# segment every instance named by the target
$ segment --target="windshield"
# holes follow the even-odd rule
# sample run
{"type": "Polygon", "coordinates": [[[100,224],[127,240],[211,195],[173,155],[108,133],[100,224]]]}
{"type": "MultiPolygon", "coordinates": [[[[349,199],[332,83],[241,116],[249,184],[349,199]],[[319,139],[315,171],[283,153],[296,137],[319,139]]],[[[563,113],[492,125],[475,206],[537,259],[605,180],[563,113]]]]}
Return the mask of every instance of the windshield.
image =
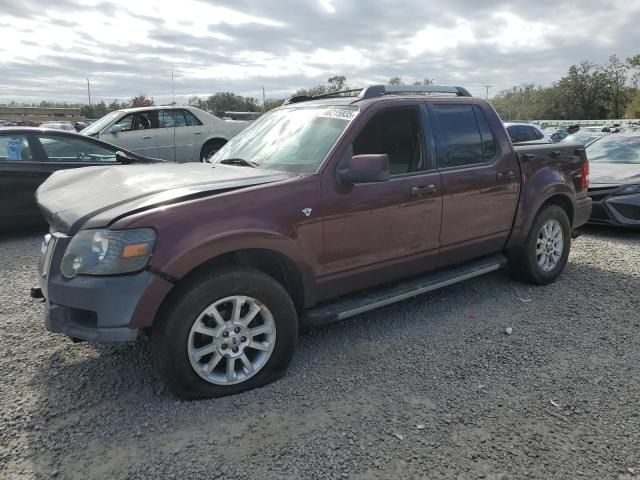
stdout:
{"type": "Polygon", "coordinates": [[[590,162],[616,163],[623,164],[640,164],[640,136],[625,137],[623,136],[611,135],[613,136],[604,137],[590,145],[587,149],[587,156],[590,162]]]}
{"type": "Polygon", "coordinates": [[[93,135],[99,132],[118,116],[121,112],[115,111],[104,116],[86,128],[81,131],[82,134],[89,135],[93,135]]]}
{"type": "Polygon", "coordinates": [[[217,163],[235,159],[248,161],[258,168],[281,170],[299,173],[315,173],[323,160],[347,126],[358,113],[358,107],[350,106],[334,106],[296,107],[276,110],[260,118],[250,127],[232,139],[212,157],[212,162],[217,163]]]}
{"type": "Polygon", "coordinates": [[[602,135],[596,134],[574,134],[568,136],[564,138],[561,142],[566,143],[578,143],[584,145],[588,145],[602,135]]]}

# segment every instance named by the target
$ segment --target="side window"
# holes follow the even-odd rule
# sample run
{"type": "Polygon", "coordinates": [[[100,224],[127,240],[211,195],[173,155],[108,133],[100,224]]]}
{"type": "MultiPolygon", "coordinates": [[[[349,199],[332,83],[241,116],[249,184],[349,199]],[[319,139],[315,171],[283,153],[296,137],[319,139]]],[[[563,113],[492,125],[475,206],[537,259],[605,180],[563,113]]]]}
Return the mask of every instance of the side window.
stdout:
{"type": "Polygon", "coordinates": [[[198,126],[202,125],[202,124],[194,114],[187,110],[182,110],[182,111],[184,115],[188,126],[198,126]]]}
{"type": "Polygon", "coordinates": [[[5,161],[33,161],[32,157],[26,136],[18,134],[2,134],[0,137],[0,162],[5,161]]]}
{"type": "Polygon", "coordinates": [[[79,138],[65,137],[52,135],[50,136],[39,136],[38,138],[47,156],[47,161],[54,162],[116,162],[115,151],[108,150],[89,141],[79,138]]]}
{"type": "Polygon", "coordinates": [[[474,110],[480,131],[483,149],[483,157],[485,162],[490,162],[496,157],[496,142],[483,111],[475,105],[474,110]]]}
{"type": "Polygon", "coordinates": [[[134,130],[143,130],[155,128],[158,128],[157,121],[153,121],[158,117],[155,117],[155,111],[150,111],[146,112],[140,112],[135,114],[134,122],[133,127],[134,130]]]}
{"type": "Polygon", "coordinates": [[[134,114],[129,114],[124,117],[114,124],[118,125],[123,128],[123,131],[130,131],[133,129],[134,121],[134,114]]]}
{"type": "Polygon", "coordinates": [[[538,129],[531,127],[534,141],[535,140],[539,140],[544,138],[544,135],[538,129]]]}
{"type": "Polygon", "coordinates": [[[483,143],[477,121],[471,105],[432,104],[432,107],[436,117],[439,127],[438,158],[438,167],[442,168],[477,164],[484,163],[483,143]]]}
{"type": "Polygon", "coordinates": [[[377,113],[365,126],[353,142],[353,155],[368,154],[387,154],[389,158],[390,175],[399,175],[424,170],[425,162],[422,145],[422,137],[418,109],[412,107],[392,109],[377,113]]]}
{"type": "Polygon", "coordinates": [[[165,128],[182,127],[187,126],[186,120],[182,110],[160,110],[159,115],[159,128],[165,128]]]}

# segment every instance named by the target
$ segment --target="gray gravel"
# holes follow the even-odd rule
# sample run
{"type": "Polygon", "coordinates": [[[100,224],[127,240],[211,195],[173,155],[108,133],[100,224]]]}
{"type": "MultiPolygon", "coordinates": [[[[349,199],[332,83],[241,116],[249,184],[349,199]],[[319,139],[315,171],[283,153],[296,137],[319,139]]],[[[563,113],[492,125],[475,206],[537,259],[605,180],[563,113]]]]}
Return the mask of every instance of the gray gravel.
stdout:
{"type": "Polygon", "coordinates": [[[0,240],[0,478],[130,479],[299,478],[449,478],[462,479],[559,478],[630,479],[640,475],[640,232],[589,229],[575,244],[568,267],[558,284],[532,288],[498,272],[300,336],[300,348],[288,375],[270,386],[232,397],[210,401],[180,402],[167,393],[151,368],[147,343],[124,345],[74,344],[66,338],[47,333],[42,324],[43,304],[29,298],[28,289],[36,284],[35,264],[41,238],[33,234],[0,240]]]}

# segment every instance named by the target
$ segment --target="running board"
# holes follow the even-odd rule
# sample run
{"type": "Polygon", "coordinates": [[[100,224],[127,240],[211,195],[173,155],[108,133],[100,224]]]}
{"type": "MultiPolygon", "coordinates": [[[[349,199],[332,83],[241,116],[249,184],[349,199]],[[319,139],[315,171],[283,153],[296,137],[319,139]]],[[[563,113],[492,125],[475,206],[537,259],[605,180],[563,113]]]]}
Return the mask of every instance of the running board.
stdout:
{"type": "Polygon", "coordinates": [[[438,289],[500,269],[506,265],[508,259],[501,254],[472,261],[449,269],[433,272],[398,283],[381,287],[376,287],[357,293],[341,297],[335,301],[324,303],[305,311],[301,318],[301,324],[306,327],[313,327],[320,326],[338,321],[384,306],[408,299],[424,293],[438,289]]]}

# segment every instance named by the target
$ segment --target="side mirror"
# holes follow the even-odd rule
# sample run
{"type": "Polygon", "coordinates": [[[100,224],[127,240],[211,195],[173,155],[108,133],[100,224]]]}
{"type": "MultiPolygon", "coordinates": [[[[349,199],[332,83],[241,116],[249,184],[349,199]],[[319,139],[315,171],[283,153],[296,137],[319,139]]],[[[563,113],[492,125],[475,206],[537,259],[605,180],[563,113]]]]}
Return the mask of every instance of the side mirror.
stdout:
{"type": "Polygon", "coordinates": [[[357,155],[352,157],[347,167],[338,171],[337,176],[342,183],[349,184],[383,182],[388,181],[390,177],[389,170],[389,160],[387,154],[366,154],[362,155],[357,155]]]}
{"type": "Polygon", "coordinates": [[[115,154],[116,161],[122,164],[127,164],[131,163],[132,159],[122,151],[118,150],[115,154]]]}
{"type": "Polygon", "coordinates": [[[113,125],[109,130],[110,133],[115,134],[122,132],[124,130],[122,126],[115,124],[117,125],[113,125]]]}

